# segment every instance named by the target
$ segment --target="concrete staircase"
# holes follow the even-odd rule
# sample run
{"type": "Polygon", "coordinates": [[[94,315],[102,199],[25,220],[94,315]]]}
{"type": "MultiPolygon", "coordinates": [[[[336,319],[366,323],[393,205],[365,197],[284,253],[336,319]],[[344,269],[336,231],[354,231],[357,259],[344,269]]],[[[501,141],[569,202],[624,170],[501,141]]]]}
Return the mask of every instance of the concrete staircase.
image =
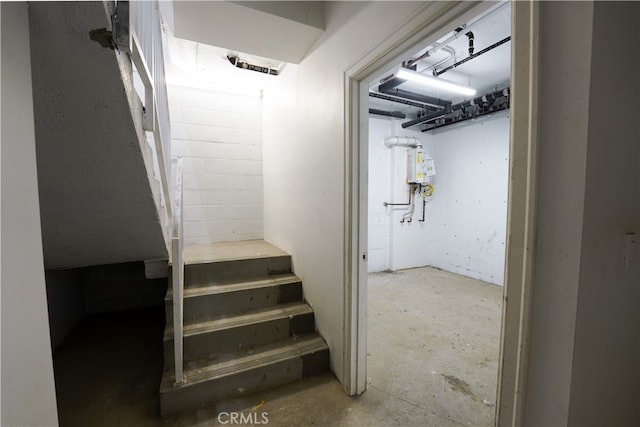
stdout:
{"type": "Polygon", "coordinates": [[[328,345],[315,332],[314,314],[312,308],[303,300],[301,280],[291,272],[291,256],[273,247],[264,250],[266,243],[261,241],[243,246],[243,250],[232,250],[231,256],[218,256],[211,260],[203,260],[185,265],[184,316],[184,368],[186,380],[182,385],[175,385],[173,343],[171,285],[166,298],[166,323],[164,339],[165,366],[160,391],[162,416],[168,415],[270,388],[327,370],[329,357],[328,345]]]}

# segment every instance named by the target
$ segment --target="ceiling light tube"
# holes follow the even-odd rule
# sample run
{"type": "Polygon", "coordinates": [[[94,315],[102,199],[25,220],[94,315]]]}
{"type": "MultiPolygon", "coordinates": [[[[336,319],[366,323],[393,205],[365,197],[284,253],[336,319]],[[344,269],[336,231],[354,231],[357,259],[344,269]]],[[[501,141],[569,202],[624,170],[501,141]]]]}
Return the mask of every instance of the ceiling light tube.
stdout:
{"type": "Polygon", "coordinates": [[[414,71],[401,68],[396,75],[398,78],[415,82],[435,89],[439,89],[453,93],[468,96],[473,96],[476,94],[476,90],[471,88],[454,83],[449,81],[423,74],[414,71]]]}

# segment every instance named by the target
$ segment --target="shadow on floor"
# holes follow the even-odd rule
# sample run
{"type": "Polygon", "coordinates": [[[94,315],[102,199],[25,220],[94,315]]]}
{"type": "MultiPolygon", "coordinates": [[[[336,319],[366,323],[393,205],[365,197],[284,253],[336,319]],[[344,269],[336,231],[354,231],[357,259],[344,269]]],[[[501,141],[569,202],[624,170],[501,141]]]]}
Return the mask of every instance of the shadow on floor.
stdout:
{"type": "Polygon", "coordinates": [[[164,307],[154,307],[145,309],[86,316],[54,353],[53,357],[59,420],[60,426],[87,426],[88,421],[93,426],[151,426],[160,425],[158,392],[163,367],[162,342],[164,323],[164,307]]]}
{"type": "MultiPolygon", "coordinates": [[[[261,393],[227,401],[190,411],[165,419],[160,419],[159,390],[163,366],[163,348],[162,341],[165,322],[163,307],[86,316],[53,354],[59,421],[62,427],[110,426],[210,426],[226,424],[227,418],[220,424],[217,419],[218,412],[255,414],[261,403],[268,399],[270,410],[276,410],[270,405],[283,399],[287,401],[294,400],[297,393],[329,388],[331,392],[345,397],[338,382],[332,374],[324,374],[261,393]]],[[[285,425],[277,422],[272,424],[285,425]]]]}
{"type": "Polygon", "coordinates": [[[419,268],[392,274],[381,273],[369,275],[369,284],[367,373],[368,391],[357,398],[348,397],[332,374],[325,374],[238,399],[234,399],[162,420],[159,415],[159,386],[163,367],[162,340],[164,325],[163,307],[86,317],[54,354],[54,364],[60,426],[203,426],[232,425],[227,416],[218,421],[218,414],[241,413],[253,417],[254,425],[291,426],[489,426],[494,424],[496,385],[498,362],[502,288],[435,269],[419,268]]]}

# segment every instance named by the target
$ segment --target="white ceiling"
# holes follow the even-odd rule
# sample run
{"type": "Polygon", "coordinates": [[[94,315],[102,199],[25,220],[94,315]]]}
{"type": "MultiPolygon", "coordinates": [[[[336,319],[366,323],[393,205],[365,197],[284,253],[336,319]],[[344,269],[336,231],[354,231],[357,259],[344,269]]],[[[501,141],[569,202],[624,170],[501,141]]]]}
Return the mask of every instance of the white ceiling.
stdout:
{"type": "MultiPolygon", "coordinates": [[[[456,68],[441,75],[440,78],[446,79],[466,84],[476,89],[479,94],[491,90],[495,85],[499,86],[509,81],[510,73],[510,59],[511,43],[507,42],[496,48],[463,64],[456,68]]],[[[474,34],[475,53],[476,53],[511,35],[511,10],[510,3],[506,2],[496,10],[473,26],[471,30],[474,34]]],[[[469,56],[468,51],[468,38],[464,35],[467,31],[463,30],[458,38],[447,46],[455,50],[455,58],[437,68],[439,70],[469,56]]],[[[418,67],[419,72],[435,62],[431,60],[420,63],[418,67]]],[[[447,56],[444,51],[439,51],[440,59],[447,56]]]]}
{"type": "MultiPolygon", "coordinates": [[[[511,42],[507,42],[496,48],[461,65],[443,74],[439,78],[456,82],[476,89],[479,96],[496,88],[503,88],[509,85],[510,75],[511,42]]],[[[490,14],[473,24],[471,30],[474,34],[474,41],[475,53],[511,35],[511,7],[509,2],[504,2],[493,10],[490,14]]],[[[468,49],[468,39],[464,34],[468,31],[463,29],[457,39],[447,45],[448,49],[453,49],[453,56],[444,49],[437,51],[436,54],[417,64],[417,71],[432,75],[433,65],[445,60],[447,61],[435,69],[440,70],[469,56],[468,49]]],[[[442,99],[451,101],[455,103],[464,100],[459,96],[453,96],[444,92],[439,93],[412,82],[405,82],[397,88],[442,99]]],[[[390,111],[401,111],[409,116],[414,115],[419,109],[396,103],[370,98],[370,107],[390,111]]],[[[453,29],[433,45],[425,46],[407,57],[407,60],[418,57],[427,50],[435,46],[453,34],[453,29]]],[[[380,79],[376,79],[371,85],[372,89],[376,90],[380,79]]],[[[382,75],[381,78],[394,72],[400,64],[382,75]]]]}
{"type": "Polygon", "coordinates": [[[296,64],[301,61],[324,31],[324,2],[310,1],[285,2],[279,1],[258,2],[252,1],[174,1],[171,21],[173,33],[177,37],[213,46],[217,46],[263,57],[296,64]]]}

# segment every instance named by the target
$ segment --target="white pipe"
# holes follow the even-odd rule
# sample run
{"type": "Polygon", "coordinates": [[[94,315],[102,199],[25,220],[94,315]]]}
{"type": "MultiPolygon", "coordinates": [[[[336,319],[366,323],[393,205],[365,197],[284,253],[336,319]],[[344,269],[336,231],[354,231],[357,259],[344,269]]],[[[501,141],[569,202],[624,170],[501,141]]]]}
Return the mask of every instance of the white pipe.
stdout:
{"type": "Polygon", "coordinates": [[[461,25],[461,31],[454,31],[450,36],[427,51],[419,57],[410,62],[410,66],[421,60],[431,56],[446,46],[447,46],[459,37],[463,36],[480,22],[484,20],[485,18],[504,6],[511,3],[508,1],[502,1],[502,2],[486,11],[485,12],[468,23],[461,25]]]}
{"type": "Polygon", "coordinates": [[[384,144],[387,148],[391,148],[395,146],[408,147],[415,148],[422,147],[421,141],[416,137],[396,136],[391,137],[384,138],[384,144]]]}
{"type": "Polygon", "coordinates": [[[447,62],[452,58],[454,58],[454,63],[455,61],[455,50],[447,46],[445,46],[440,49],[448,53],[449,55],[448,57],[434,64],[430,65],[424,69],[419,71],[421,73],[425,73],[423,72],[429,71],[440,66],[441,65],[447,62]]]}

